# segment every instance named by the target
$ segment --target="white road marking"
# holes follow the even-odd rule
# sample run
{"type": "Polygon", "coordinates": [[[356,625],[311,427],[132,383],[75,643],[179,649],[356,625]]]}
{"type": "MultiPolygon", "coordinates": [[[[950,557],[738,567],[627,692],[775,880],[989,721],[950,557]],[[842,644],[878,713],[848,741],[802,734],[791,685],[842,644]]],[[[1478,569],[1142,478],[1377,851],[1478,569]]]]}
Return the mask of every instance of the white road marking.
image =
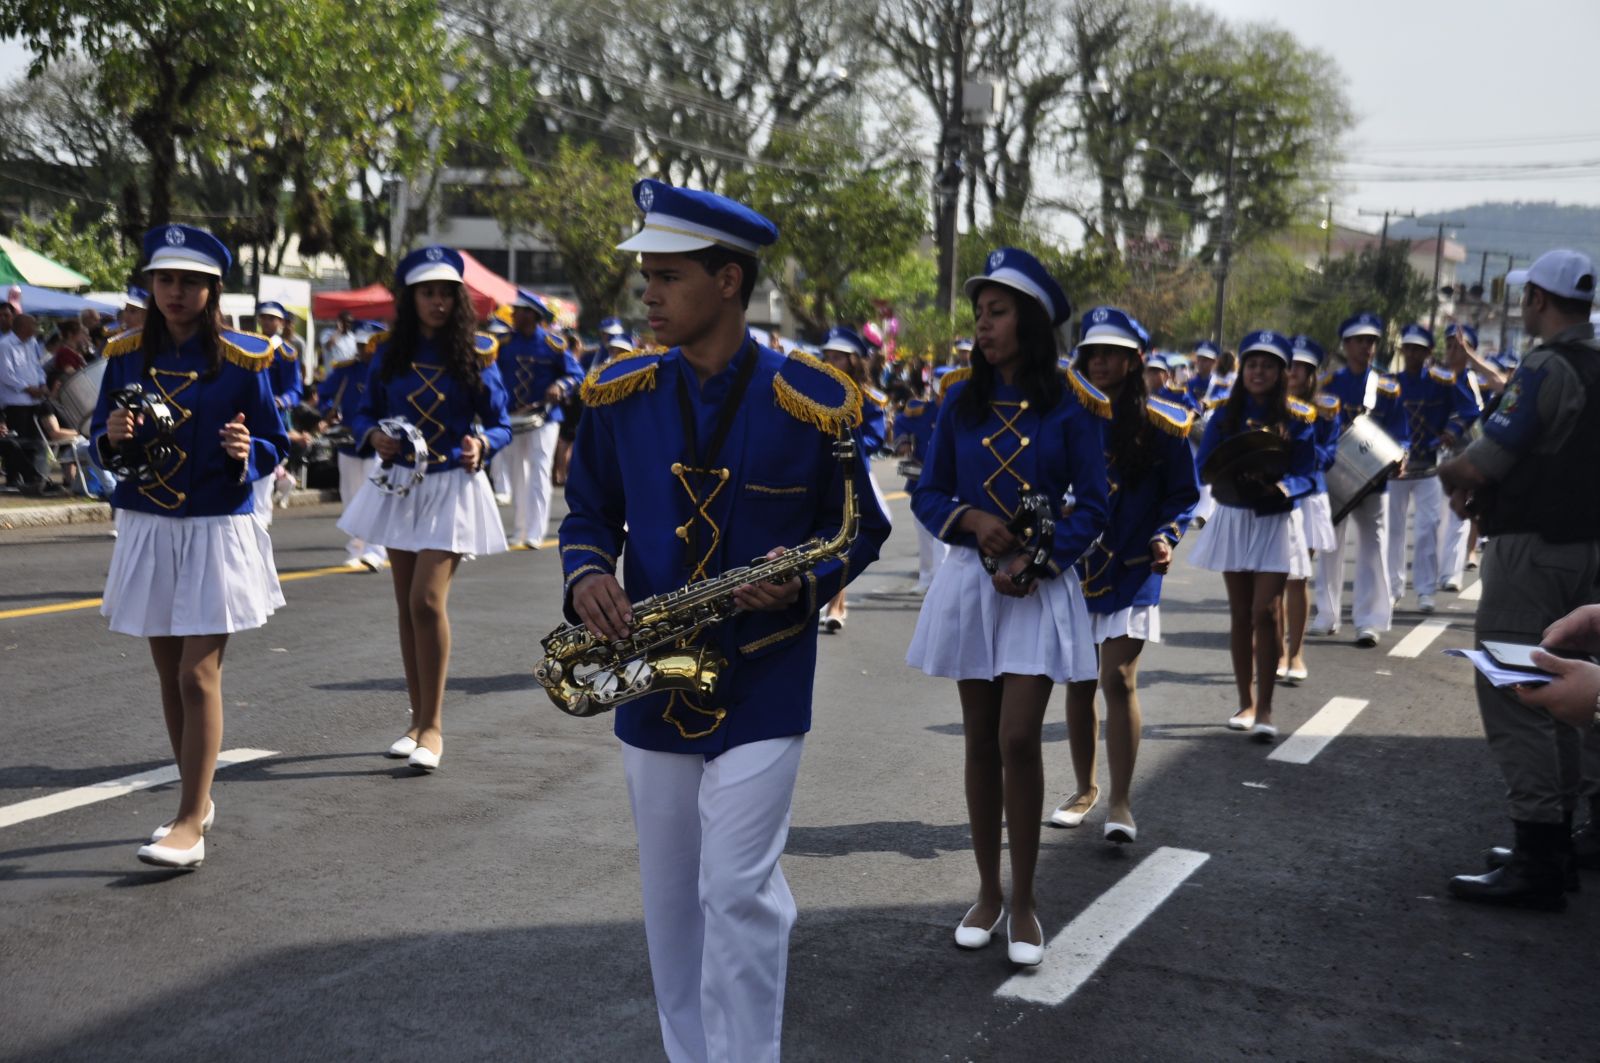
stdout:
{"type": "MultiPolygon", "coordinates": [[[[178,768],[175,765],[106,781],[0,807],[0,828],[13,826],[23,822],[133,793],[137,791],[177,781],[179,777],[178,768]]],[[[276,755],[277,751],[241,748],[223,751],[219,756],[217,767],[221,769],[276,755]]]]}
{"type": "Polygon", "coordinates": [[[1479,579],[1462,590],[1458,596],[1458,601],[1480,601],[1483,591],[1483,580],[1479,579]]]}
{"type": "Polygon", "coordinates": [[[1345,729],[1368,704],[1367,700],[1342,697],[1334,697],[1291,736],[1268,755],[1267,760],[1298,764],[1308,764],[1336,737],[1345,729]]]}
{"type": "Polygon", "coordinates": [[[996,992],[997,996],[1043,1004],[1061,1004],[1089,980],[1123,940],[1142,924],[1190,875],[1209,859],[1210,854],[1162,846],[1106,891],[1049,942],[1041,966],[1012,976],[996,992]]]}
{"type": "Polygon", "coordinates": [[[1390,657],[1418,658],[1438,636],[1451,625],[1448,620],[1432,619],[1421,622],[1388,652],[1390,657]]]}

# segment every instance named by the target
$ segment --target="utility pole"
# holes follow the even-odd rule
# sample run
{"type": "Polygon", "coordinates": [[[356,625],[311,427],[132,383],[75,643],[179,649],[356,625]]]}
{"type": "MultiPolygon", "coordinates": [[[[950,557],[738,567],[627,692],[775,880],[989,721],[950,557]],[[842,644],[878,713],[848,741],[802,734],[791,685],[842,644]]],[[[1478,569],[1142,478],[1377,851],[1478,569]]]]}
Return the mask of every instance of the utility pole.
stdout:
{"type": "Polygon", "coordinates": [[[1416,218],[1415,211],[1403,214],[1393,210],[1377,211],[1371,211],[1362,209],[1357,212],[1363,216],[1382,216],[1383,220],[1380,238],[1379,252],[1380,256],[1386,248],[1388,236],[1388,229],[1391,216],[1398,218],[1416,218]]]}
{"type": "MultiPolygon", "coordinates": [[[[1502,282],[1502,299],[1499,350],[1502,355],[1506,352],[1508,339],[1509,307],[1509,283],[1502,282]]],[[[1507,260],[1506,273],[1508,277],[1513,268],[1515,256],[1507,254],[1507,260]]]]}
{"type": "Polygon", "coordinates": [[[964,147],[964,109],[970,3],[962,3],[950,28],[954,41],[954,52],[951,57],[951,82],[940,147],[941,165],[935,176],[936,240],[938,247],[938,283],[936,297],[936,308],[948,318],[953,314],[955,299],[958,215],[961,180],[961,159],[964,147]]]}
{"type": "Polygon", "coordinates": [[[1484,296],[1484,288],[1489,251],[1485,250],[1481,253],[1480,268],[1480,274],[1477,286],[1477,295],[1474,310],[1473,327],[1477,328],[1481,323],[1485,303],[1484,296]]]}
{"type": "Polygon", "coordinates": [[[1440,289],[1439,285],[1442,262],[1442,252],[1445,226],[1462,227],[1464,223],[1448,221],[1439,221],[1437,225],[1436,247],[1433,272],[1431,306],[1428,330],[1432,332],[1436,328],[1440,297],[1440,289]]]}
{"type": "Polygon", "coordinates": [[[1230,119],[1223,207],[1220,219],[1217,264],[1215,269],[1216,279],[1216,290],[1212,338],[1219,348],[1227,347],[1224,338],[1226,287],[1231,256],[1232,226],[1234,206],[1233,184],[1234,180],[1238,111],[1236,107],[1230,114],[1230,119]]]}
{"type": "Polygon", "coordinates": [[[1333,229],[1332,202],[1330,197],[1327,201],[1325,219],[1323,225],[1325,233],[1325,243],[1322,267],[1325,274],[1331,261],[1331,242],[1333,229]]]}

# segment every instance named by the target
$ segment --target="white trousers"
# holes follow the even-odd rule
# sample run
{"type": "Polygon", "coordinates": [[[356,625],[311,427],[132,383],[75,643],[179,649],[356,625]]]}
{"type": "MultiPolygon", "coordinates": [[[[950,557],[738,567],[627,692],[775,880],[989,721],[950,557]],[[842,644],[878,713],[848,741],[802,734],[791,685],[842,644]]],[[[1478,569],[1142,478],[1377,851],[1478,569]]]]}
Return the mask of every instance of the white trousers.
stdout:
{"type": "Polygon", "coordinates": [[[931,584],[933,579],[949,552],[949,545],[932,534],[919,520],[915,522],[919,547],[919,570],[917,587],[926,590],[931,584]]]}
{"type": "Polygon", "coordinates": [[[1320,554],[1317,560],[1316,606],[1318,627],[1339,629],[1343,600],[1343,565],[1348,527],[1353,524],[1356,528],[1357,546],[1353,620],[1358,629],[1368,628],[1382,632],[1390,630],[1393,610],[1387,567],[1387,523],[1388,505],[1386,493],[1370,494],[1334,527],[1335,547],[1320,554]]]}
{"type": "Polygon", "coordinates": [[[637,834],[647,946],[664,1045],[671,1063],[759,1063],[779,1060],[788,945],[797,909],[778,862],[787,838],[793,792],[803,745],[803,735],[739,745],[708,761],[703,755],[646,751],[623,744],[623,762],[637,834]]]}
{"type": "Polygon", "coordinates": [[[551,505],[553,461],[561,425],[550,421],[539,429],[515,435],[507,448],[495,457],[494,464],[496,468],[504,467],[509,475],[513,528],[509,537],[512,543],[530,542],[536,545],[545,538],[551,505]]]}
{"type": "Polygon", "coordinates": [[[1450,583],[1459,588],[1464,583],[1471,528],[1470,521],[1458,518],[1445,500],[1443,504],[1444,535],[1441,553],[1441,584],[1450,583]]]}
{"type": "MultiPolygon", "coordinates": [[[[337,454],[339,474],[339,488],[341,503],[346,510],[359,492],[363,484],[374,474],[378,461],[376,456],[364,458],[341,453],[337,454]]],[[[351,537],[347,544],[347,557],[354,560],[369,555],[378,560],[387,560],[386,548],[375,544],[370,546],[357,537],[351,537]]]]}
{"type": "Polygon", "coordinates": [[[502,452],[493,457],[488,468],[489,475],[493,492],[498,496],[509,495],[511,491],[511,480],[509,470],[509,460],[502,452]]]}
{"type": "Polygon", "coordinates": [[[1442,524],[1443,490],[1437,475],[1409,480],[1391,480],[1388,486],[1389,513],[1388,569],[1391,597],[1396,600],[1404,595],[1407,583],[1405,566],[1408,522],[1413,549],[1411,584],[1419,596],[1436,594],[1440,580],[1440,546],[1443,530],[1442,524]],[[1414,524],[1407,520],[1410,513],[1414,513],[1414,524]]]}

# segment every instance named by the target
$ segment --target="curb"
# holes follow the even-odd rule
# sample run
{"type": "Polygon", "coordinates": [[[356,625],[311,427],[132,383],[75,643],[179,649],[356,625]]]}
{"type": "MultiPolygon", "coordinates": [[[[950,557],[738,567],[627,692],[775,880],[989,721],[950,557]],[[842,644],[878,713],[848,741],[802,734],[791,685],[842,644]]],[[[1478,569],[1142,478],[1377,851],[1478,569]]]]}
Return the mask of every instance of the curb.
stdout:
{"type": "MultiPolygon", "coordinates": [[[[86,501],[80,503],[0,509],[0,531],[94,523],[105,523],[111,520],[112,510],[109,504],[97,501],[86,501]]],[[[286,505],[278,508],[296,508],[340,501],[338,489],[316,490],[297,490],[289,498],[286,505]]]]}

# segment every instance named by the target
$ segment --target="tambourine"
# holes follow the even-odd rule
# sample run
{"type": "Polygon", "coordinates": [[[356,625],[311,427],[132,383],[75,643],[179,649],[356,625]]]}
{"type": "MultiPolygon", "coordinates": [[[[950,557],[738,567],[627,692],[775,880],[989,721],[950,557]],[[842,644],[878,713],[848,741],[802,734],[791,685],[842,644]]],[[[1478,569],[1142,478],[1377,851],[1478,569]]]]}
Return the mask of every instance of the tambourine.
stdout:
{"type": "MultiPolygon", "coordinates": [[[[1024,495],[1007,527],[1022,543],[1021,553],[1027,558],[1026,567],[1012,576],[1013,584],[1024,589],[1047,570],[1054,546],[1055,522],[1054,507],[1047,495],[1035,492],[1024,495]]],[[[985,570],[992,575],[999,571],[1001,560],[985,554],[980,557],[985,570]]]]}
{"type": "Polygon", "coordinates": [[[420,485],[427,471],[430,455],[428,444],[420,429],[402,417],[387,417],[378,422],[377,429],[389,437],[399,440],[403,445],[402,453],[393,460],[381,462],[376,472],[369,478],[381,493],[403,497],[420,485]],[[400,464],[403,459],[410,462],[409,470],[400,464]]]}
{"type": "Polygon", "coordinates": [[[179,452],[173,436],[176,424],[170,408],[164,399],[135,383],[113,391],[109,399],[112,409],[132,411],[136,416],[142,415],[154,436],[143,440],[134,437],[117,444],[107,464],[108,470],[120,478],[131,478],[143,483],[156,480],[157,468],[179,452]]]}
{"type": "Polygon", "coordinates": [[[904,479],[915,481],[920,479],[923,469],[923,461],[915,459],[903,459],[898,462],[897,469],[897,474],[904,479]]]}

